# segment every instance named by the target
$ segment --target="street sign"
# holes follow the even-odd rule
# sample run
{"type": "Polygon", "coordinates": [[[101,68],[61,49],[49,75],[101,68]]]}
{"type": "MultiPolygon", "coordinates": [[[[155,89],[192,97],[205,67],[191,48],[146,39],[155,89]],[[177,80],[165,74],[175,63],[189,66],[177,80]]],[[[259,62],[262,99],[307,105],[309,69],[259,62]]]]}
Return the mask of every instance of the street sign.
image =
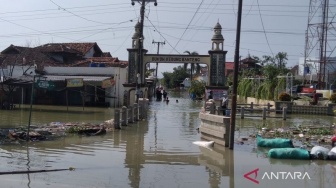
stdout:
{"type": "Polygon", "coordinates": [[[84,78],[73,78],[71,79],[66,79],[67,87],[83,87],[84,84],[83,79],[84,78]]]}
{"type": "Polygon", "coordinates": [[[51,81],[43,80],[37,80],[36,84],[34,85],[38,88],[51,90],[55,88],[55,83],[51,81]]]}

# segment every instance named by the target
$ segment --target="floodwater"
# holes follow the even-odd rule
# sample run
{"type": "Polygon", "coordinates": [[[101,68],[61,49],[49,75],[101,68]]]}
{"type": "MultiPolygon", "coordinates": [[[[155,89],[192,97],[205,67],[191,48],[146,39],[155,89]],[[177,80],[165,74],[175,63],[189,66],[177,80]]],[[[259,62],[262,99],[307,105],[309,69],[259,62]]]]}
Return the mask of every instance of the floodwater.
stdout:
{"type": "MultiPolygon", "coordinates": [[[[198,116],[202,103],[190,101],[186,94],[169,92],[170,103],[151,101],[147,121],[140,121],[110,132],[103,136],[90,137],[86,136],[70,135],[51,141],[36,142],[28,143],[0,144],[0,173],[13,171],[65,169],[75,167],[74,171],[67,170],[63,171],[22,174],[0,175],[1,187],[40,188],[48,187],[53,188],[79,187],[84,188],[124,187],[169,188],[178,187],[182,188],[227,187],[231,188],[258,187],[267,187],[334,188],[336,184],[336,161],[269,160],[265,155],[265,151],[257,148],[253,140],[242,145],[237,142],[234,147],[234,151],[216,145],[211,149],[196,146],[191,142],[200,140],[200,134],[196,131],[200,124],[198,116]],[[244,178],[244,174],[251,172],[248,176],[251,180],[244,178]]],[[[83,122],[100,123],[113,117],[113,109],[96,108],[41,106],[33,106],[31,125],[42,125],[52,122],[83,122]]],[[[256,127],[264,126],[273,127],[284,127],[290,125],[329,125],[335,122],[334,117],[324,116],[304,116],[290,115],[286,121],[276,118],[264,120],[257,118],[236,119],[237,127],[235,139],[258,133],[256,127]]],[[[29,106],[17,106],[15,110],[9,111],[0,110],[0,127],[5,128],[27,126],[29,117],[29,106]]]]}

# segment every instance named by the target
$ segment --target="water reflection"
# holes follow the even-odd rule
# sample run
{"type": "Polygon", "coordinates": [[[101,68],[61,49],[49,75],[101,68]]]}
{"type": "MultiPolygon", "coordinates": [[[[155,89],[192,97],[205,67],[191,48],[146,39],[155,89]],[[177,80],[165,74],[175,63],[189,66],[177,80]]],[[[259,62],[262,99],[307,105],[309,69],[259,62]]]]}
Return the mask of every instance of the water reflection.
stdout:
{"type": "MultiPolygon", "coordinates": [[[[4,171],[47,169],[55,169],[75,167],[77,171],[53,172],[48,173],[0,176],[3,187],[125,187],[159,187],[163,188],[168,187],[278,187],[333,187],[335,183],[335,169],[336,163],[332,161],[316,161],[282,160],[268,159],[266,155],[267,150],[256,147],[252,140],[251,144],[235,145],[234,151],[216,145],[211,150],[197,146],[191,143],[201,139],[196,129],[199,125],[198,113],[202,104],[190,101],[183,93],[175,93],[169,92],[171,102],[168,105],[164,102],[151,101],[148,121],[140,121],[117,130],[110,132],[103,136],[92,137],[73,135],[69,135],[53,141],[37,142],[31,142],[28,146],[16,143],[4,145],[0,145],[0,162],[4,171]],[[265,172],[277,172],[282,170],[293,172],[298,170],[308,172],[312,179],[307,182],[279,180],[275,181],[261,180],[261,174],[265,172]],[[261,169],[258,178],[261,184],[255,185],[242,176],[255,168],[261,169]],[[179,103],[174,102],[178,99],[179,103]]],[[[62,107],[37,107],[33,113],[33,124],[40,125],[53,121],[100,122],[110,119],[113,113],[113,109],[85,108],[83,113],[81,109],[69,108],[72,113],[67,114],[62,107]]],[[[243,120],[237,119],[237,125],[236,138],[244,137],[257,132],[257,126],[264,124],[277,127],[284,127],[298,123],[307,124],[319,122],[327,124],[333,122],[333,118],[318,116],[314,117],[304,116],[300,118],[292,116],[284,122],[278,119],[259,120],[247,118],[243,120]]],[[[1,111],[0,118],[4,119],[0,126],[8,125],[15,126],[24,125],[27,111],[23,110],[12,111],[8,115],[21,119],[9,120],[1,111]]]]}

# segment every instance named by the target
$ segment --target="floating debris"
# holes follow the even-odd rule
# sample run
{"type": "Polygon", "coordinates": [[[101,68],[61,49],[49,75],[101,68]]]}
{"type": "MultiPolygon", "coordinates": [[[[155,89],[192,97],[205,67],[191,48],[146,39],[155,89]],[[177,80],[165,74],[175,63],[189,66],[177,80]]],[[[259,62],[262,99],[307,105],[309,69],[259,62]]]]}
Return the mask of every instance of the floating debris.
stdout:
{"type": "Polygon", "coordinates": [[[113,130],[113,124],[114,120],[108,120],[101,124],[82,123],[74,122],[63,123],[61,122],[52,122],[47,125],[39,126],[31,126],[28,136],[26,128],[6,129],[0,129],[0,140],[3,144],[3,142],[28,141],[26,140],[33,141],[41,141],[54,139],[58,137],[63,136],[67,134],[76,134],[89,136],[93,136],[104,135],[109,131],[113,130]]]}

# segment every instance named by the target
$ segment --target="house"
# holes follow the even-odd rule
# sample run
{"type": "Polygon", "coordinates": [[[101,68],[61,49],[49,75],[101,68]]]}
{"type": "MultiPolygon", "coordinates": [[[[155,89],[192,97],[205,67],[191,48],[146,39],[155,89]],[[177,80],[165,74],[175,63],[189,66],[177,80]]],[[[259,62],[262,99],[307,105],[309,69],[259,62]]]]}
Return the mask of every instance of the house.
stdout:
{"type": "Polygon", "coordinates": [[[102,51],[97,43],[50,43],[31,48],[11,45],[0,53],[0,59],[2,84],[7,86],[7,90],[14,88],[11,95],[13,103],[20,103],[25,104],[30,103],[32,80],[37,84],[34,96],[34,104],[64,105],[108,106],[115,107],[122,105],[124,90],[122,83],[126,83],[128,61],[122,61],[115,57],[112,57],[110,53],[102,51]],[[50,87],[42,88],[40,83],[45,86],[49,84],[50,87]]]}
{"type": "Polygon", "coordinates": [[[226,62],[225,65],[225,74],[227,77],[235,75],[234,74],[234,62],[226,62]]]}
{"type": "Polygon", "coordinates": [[[180,82],[180,86],[184,88],[190,88],[191,86],[191,82],[190,78],[185,78],[181,84],[180,82]]]}

